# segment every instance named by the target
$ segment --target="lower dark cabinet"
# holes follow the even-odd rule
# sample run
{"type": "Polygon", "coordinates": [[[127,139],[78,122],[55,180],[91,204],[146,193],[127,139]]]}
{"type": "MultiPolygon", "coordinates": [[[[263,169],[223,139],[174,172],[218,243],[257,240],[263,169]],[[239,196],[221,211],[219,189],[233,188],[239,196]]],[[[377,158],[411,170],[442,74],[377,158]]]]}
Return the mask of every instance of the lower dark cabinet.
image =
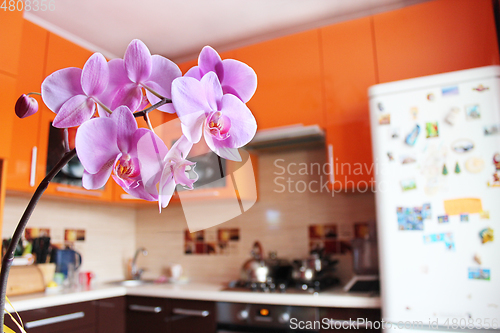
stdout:
{"type": "Polygon", "coordinates": [[[206,301],[180,300],[173,299],[171,304],[172,306],[172,313],[170,317],[171,327],[171,332],[181,333],[215,333],[216,329],[216,324],[215,303],[206,301]]]}
{"type": "Polygon", "coordinates": [[[120,297],[116,297],[98,300],[94,302],[97,307],[97,312],[96,333],[126,333],[126,300],[124,296],[120,297]]]}
{"type": "Polygon", "coordinates": [[[152,333],[164,333],[171,332],[170,328],[170,324],[167,319],[169,317],[171,309],[170,300],[161,298],[133,296],[127,296],[126,319],[126,333],[133,333],[145,332],[152,333]]]}

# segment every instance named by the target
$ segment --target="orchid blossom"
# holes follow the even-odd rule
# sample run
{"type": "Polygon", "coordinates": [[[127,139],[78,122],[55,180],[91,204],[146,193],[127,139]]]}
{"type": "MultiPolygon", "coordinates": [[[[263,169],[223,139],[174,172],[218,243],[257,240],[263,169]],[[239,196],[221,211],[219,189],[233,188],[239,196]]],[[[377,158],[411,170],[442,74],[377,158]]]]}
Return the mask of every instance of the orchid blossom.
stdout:
{"type": "Polygon", "coordinates": [[[199,81],[191,77],[183,77],[175,79],[172,85],[172,95],[174,106],[181,122],[182,132],[190,142],[197,143],[201,138],[202,132],[209,148],[221,157],[231,160],[242,161],[237,149],[248,143],[256,133],[257,125],[254,117],[246,105],[237,97],[231,94],[224,94],[217,76],[214,72],[208,72],[199,81]]]}
{"type": "Polygon", "coordinates": [[[64,128],[78,126],[88,120],[94,115],[96,102],[106,109],[99,99],[99,95],[103,93],[107,87],[109,79],[109,70],[107,62],[103,55],[99,53],[95,53],[87,61],[82,69],[72,67],[59,70],[53,73],[46,78],[42,84],[42,98],[44,102],[50,110],[57,114],[53,123],[53,127],[64,128]]]}
{"type": "Polygon", "coordinates": [[[175,189],[176,185],[179,184],[189,189],[193,189],[193,183],[197,180],[197,176],[193,179],[188,178],[186,174],[186,167],[194,168],[195,163],[185,159],[193,145],[183,134],[180,139],[178,139],[166,155],[164,159],[164,165],[160,180],[159,191],[159,198],[158,198],[160,213],[162,208],[166,207],[170,201],[175,189]]]}
{"type": "Polygon", "coordinates": [[[30,95],[35,93],[30,93],[32,94],[24,94],[19,97],[15,105],[15,111],[16,115],[20,118],[25,118],[34,114],[38,111],[38,104],[37,100],[30,96],[30,95]]]}
{"type": "Polygon", "coordinates": [[[200,53],[198,60],[198,65],[191,68],[185,75],[199,80],[205,75],[210,72],[216,73],[221,85],[224,94],[233,94],[245,103],[249,101],[255,92],[257,85],[257,77],[253,69],[244,63],[233,59],[228,59],[222,60],[217,52],[209,46],[205,46],[200,53]]]}
{"type": "MultiPolygon", "coordinates": [[[[138,40],[133,40],[128,46],[123,59],[114,59],[109,62],[110,76],[110,82],[103,101],[113,109],[121,105],[127,105],[131,111],[135,111],[144,104],[142,88],[146,90],[147,99],[151,104],[155,104],[162,98],[171,98],[171,84],[174,79],[182,75],[180,70],[177,65],[168,59],[158,55],[151,56],[150,51],[142,41],[138,40]]],[[[161,106],[159,110],[171,113],[176,113],[171,104],[161,106]]]]}
{"type": "Polygon", "coordinates": [[[128,193],[137,198],[152,201],[158,200],[158,193],[156,187],[160,178],[162,167],[161,162],[167,153],[167,149],[163,141],[148,129],[138,128],[133,114],[126,106],[122,106],[113,111],[109,118],[94,118],[81,125],[77,132],[76,139],[76,147],[80,161],[85,169],[82,182],[84,187],[88,189],[97,189],[105,185],[110,175],[128,193]]]}

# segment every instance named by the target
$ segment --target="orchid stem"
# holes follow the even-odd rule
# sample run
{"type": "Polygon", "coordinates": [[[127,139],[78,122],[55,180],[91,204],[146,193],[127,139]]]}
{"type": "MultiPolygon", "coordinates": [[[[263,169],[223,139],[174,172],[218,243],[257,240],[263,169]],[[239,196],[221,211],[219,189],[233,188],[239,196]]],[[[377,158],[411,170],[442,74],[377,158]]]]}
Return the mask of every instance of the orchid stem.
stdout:
{"type": "Polygon", "coordinates": [[[110,114],[112,114],[112,111],[106,106],[101,102],[99,100],[95,99],[94,99],[96,103],[98,103],[104,110],[110,114]]]}
{"type": "MultiPolygon", "coordinates": [[[[7,249],[2,261],[0,276],[0,327],[3,331],[4,323],[5,304],[6,296],[7,282],[9,274],[14,258],[14,252],[23,234],[29,220],[36,206],[42,195],[49,185],[52,180],[65,165],[77,154],[75,149],[72,150],[65,153],[58,162],[40,183],[27,206],[18,224],[7,249]]],[[[136,117],[142,116],[140,112],[133,115],[136,117]]],[[[169,102],[165,101],[162,101],[158,103],[164,102],[161,105],[169,102]]]]}
{"type": "Polygon", "coordinates": [[[41,93],[35,92],[31,92],[25,95],[28,95],[26,96],[35,95],[42,96],[41,93]]]}
{"type": "Polygon", "coordinates": [[[149,129],[154,133],[155,133],[149,118],[149,112],[147,113],[145,113],[143,117],[147,124],[149,129]]]}
{"type": "Polygon", "coordinates": [[[148,113],[152,111],[165,104],[172,103],[172,100],[167,98],[163,98],[162,100],[155,104],[141,111],[134,113],[135,118],[136,117],[139,117],[143,116],[148,113]]]}
{"type": "Polygon", "coordinates": [[[152,89],[143,84],[142,85],[143,87],[157,97],[161,99],[165,99],[166,98],[152,89]]]}

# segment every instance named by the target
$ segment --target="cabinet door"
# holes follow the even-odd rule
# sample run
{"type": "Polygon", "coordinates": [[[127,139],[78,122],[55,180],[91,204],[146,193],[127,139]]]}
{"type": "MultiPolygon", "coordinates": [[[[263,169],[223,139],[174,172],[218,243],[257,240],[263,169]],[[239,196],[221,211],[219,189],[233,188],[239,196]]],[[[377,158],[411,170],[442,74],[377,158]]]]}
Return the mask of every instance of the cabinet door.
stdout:
{"type": "Polygon", "coordinates": [[[15,88],[16,84],[16,79],[9,75],[4,74],[0,72],[0,114],[2,119],[0,127],[0,158],[8,158],[11,150],[11,137],[13,129],[13,121],[15,117],[14,108],[16,100],[15,88]]]}
{"type": "MultiPolygon", "coordinates": [[[[20,49],[23,20],[23,11],[9,6],[10,2],[6,1],[7,10],[1,9],[0,12],[0,47],[2,48],[2,52],[0,52],[0,71],[8,73],[12,75],[16,75],[18,70],[18,65],[20,53],[20,49]]],[[[17,0],[14,4],[18,4],[17,0]]],[[[22,2],[18,3],[22,5],[22,2]]]]}
{"type": "Polygon", "coordinates": [[[126,319],[125,315],[126,309],[126,301],[125,297],[115,297],[113,298],[103,299],[96,301],[97,311],[97,316],[96,333],[107,333],[111,332],[116,333],[126,333],[126,319]]]}
{"type": "Polygon", "coordinates": [[[257,77],[257,90],[254,96],[247,104],[257,120],[258,130],[296,124],[310,125],[317,124],[324,128],[324,115],[323,111],[320,54],[318,29],[309,31],[261,43],[235,50],[235,58],[246,63],[255,70],[257,77]]]}
{"type": "Polygon", "coordinates": [[[195,333],[203,332],[204,333],[215,333],[216,329],[216,324],[215,303],[206,301],[180,300],[174,299],[172,302],[172,310],[170,318],[172,332],[195,333]]]}
{"type": "Polygon", "coordinates": [[[476,67],[499,64],[498,46],[492,1],[488,0],[435,0],[374,16],[374,32],[376,44],[376,55],[380,83],[476,67]]]}
{"type": "Polygon", "coordinates": [[[323,54],[327,128],[326,139],[330,166],[333,173],[331,181],[335,190],[343,189],[364,190],[371,185],[373,164],[372,159],[368,97],[367,92],[368,87],[376,83],[374,49],[372,37],[371,18],[367,17],[337,24],[320,29],[323,54]]]}
{"type": "MultiPolygon", "coordinates": [[[[52,333],[67,332],[90,333],[95,333],[96,315],[96,309],[92,302],[77,303],[26,311],[19,313],[23,321],[26,331],[32,333],[52,333]]],[[[15,327],[14,324],[8,315],[5,316],[6,325],[12,328],[15,327]]]]}
{"type": "MultiPolygon", "coordinates": [[[[7,188],[10,190],[33,192],[35,186],[42,180],[43,174],[36,178],[36,161],[38,145],[38,137],[41,117],[39,112],[29,117],[20,120],[15,115],[13,121],[12,142],[12,146],[7,173],[7,188]]],[[[40,92],[43,79],[48,32],[44,29],[28,21],[24,20],[19,71],[16,90],[16,97],[24,93],[35,92],[40,92]]],[[[40,97],[35,97],[39,102],[39,106],[43,104],[40,97]]],[[[12,113],[15,111],[12,105],[8,110],[12,113]]]]}
{"type": "Polygon", "coordinates": [[[132,296],[127,296],[126,323],[126,332],[131,333],[143,332],[154,333],[183,332],[185,331],[171,331],[168,320],[171,310],[170,300],[160,298],[132,296]]]}

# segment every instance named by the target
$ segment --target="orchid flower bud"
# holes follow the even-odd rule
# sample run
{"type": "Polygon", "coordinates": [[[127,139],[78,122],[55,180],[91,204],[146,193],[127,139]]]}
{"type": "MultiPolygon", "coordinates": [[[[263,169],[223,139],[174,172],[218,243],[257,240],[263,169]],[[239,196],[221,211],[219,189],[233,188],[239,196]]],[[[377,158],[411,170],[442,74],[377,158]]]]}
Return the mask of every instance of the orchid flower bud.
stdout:
{"type": "Polygon", "coordinates": [[[38,111],[38,104],[37,100],[30,96],[25,94],[21,95],[23,96],[20,96],[15,105],[15,111],[16,115],[20,118],[24,118],[30,116],[34,114],[38,111]]]}

